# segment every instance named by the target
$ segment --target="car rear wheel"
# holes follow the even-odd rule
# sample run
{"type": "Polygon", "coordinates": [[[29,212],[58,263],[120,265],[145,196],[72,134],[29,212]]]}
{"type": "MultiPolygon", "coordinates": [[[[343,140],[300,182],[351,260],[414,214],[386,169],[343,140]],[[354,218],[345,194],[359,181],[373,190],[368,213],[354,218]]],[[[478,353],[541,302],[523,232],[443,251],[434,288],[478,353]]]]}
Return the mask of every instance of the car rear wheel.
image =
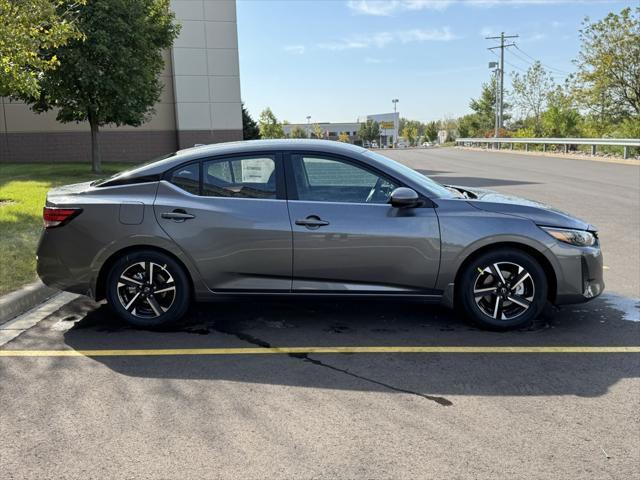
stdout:
{"type": "Polygon", "coordinates": [[[524,252],[513,249],[500,249],[484,253],[467,264],[461,274],[458,292],[459,303],[467,317],[473,322],[483,327],[496,330],[503,330],[526,327],[543,311],[547,298],[547,281],[544,271],[536,259],[524,252]]]}
{"type": "Polygon", "coordinates": [[[138,327],[155,328],[169,325],[179,320],[186,312],[189,306],[190,294],[190,284],[183,267],[170,257],[157,251],[139,251],[125,255],[115,263],[108,274],[107,283],[107,301],[117,314],[127,322],[138,327]]]}

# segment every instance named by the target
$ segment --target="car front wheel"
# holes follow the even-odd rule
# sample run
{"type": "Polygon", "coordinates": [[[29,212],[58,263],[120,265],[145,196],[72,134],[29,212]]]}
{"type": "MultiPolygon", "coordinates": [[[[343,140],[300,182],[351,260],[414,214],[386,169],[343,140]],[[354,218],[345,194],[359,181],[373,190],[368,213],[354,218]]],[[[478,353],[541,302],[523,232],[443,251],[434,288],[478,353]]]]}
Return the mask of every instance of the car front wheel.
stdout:
{"type": "Polygon", "coordinates": [[[154,328],[166,326],[176,322],[185,314],[189,306],[190,294],[190,284],[187,276],[181,265],[170,257],[162,253],[154,251],[139,251],[125,255],[115,263],[110,270],[107,280],[107,301],[117,314],[127,322],[138,327],[154,328]]]}
{"type": "Polygon", "coordinates": [[[499,249],[482,254],[468,263],[461,273],[458,295],[459,302],[464,312],[471,321],[483,327],[496,330],[503,330],[526,327],[543,311],[547,298],[547,281],[544,271],[536,259],[524,252],[513,249],[499,249]]]}

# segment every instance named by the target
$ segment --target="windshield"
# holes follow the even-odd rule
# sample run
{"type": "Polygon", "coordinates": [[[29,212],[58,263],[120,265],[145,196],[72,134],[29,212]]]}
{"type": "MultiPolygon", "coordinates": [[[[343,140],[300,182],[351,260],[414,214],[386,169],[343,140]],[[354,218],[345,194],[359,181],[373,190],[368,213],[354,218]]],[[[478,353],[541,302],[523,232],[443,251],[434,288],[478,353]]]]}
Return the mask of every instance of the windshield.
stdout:
{"type": "Polygon", "coordinates": [[[159,157],[157,157],[141,164],[137,164],[133,167],[119,172],[109,177],[101,179],[96,180],[91,182],[91,186],[99,186],[116,179],[128,176],[140,169],[145,167],[156,162],[175,156],[177,152],[173,152],[159,157]]]}
{"type": "Polygon", "coordinates": [[[387,157],[372,151],[368,151],[364,154],[383,164],[401,173],[408,178],[432,192],[439,198],[455,198],[461,196],[455,194],[447,188],[428,177],[398,162],[387,157]]]}

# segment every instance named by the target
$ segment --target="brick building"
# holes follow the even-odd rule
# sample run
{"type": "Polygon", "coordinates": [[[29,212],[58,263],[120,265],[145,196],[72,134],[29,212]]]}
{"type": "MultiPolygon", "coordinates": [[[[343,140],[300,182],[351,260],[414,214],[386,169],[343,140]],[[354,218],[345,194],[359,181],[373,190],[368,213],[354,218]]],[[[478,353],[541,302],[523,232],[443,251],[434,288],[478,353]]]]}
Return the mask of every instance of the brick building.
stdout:
{"type": "MultiPolygon", "coordinates": [[[[160,101],[154,107],[156,112],[150,121],[137,128],[106,126],[100,130],[103,161],[142,161],[198,143],[212,143],[242,139],[242,125],[236,14],[235,0],[171,0],[171,6],[183,28],[172,48],[164,54],[165,68],[161,75],[165,86],[160,101]]],[[[55,120],[55,111],[36,115],[23,103],[1,98],[0,103],[0,162],[53,162],[86,161],[90,158],[90,135],[88,123],[60,123],[55,120]]]]}

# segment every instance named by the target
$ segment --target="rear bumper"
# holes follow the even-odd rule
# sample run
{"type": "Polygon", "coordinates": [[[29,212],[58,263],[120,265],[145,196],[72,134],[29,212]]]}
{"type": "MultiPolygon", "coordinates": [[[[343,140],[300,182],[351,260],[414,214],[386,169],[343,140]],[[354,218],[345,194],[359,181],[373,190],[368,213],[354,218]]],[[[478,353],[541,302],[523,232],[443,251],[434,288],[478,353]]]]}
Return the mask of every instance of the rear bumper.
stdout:
{"type": "Polygon", "coordinates": [[[36,255],[37,265],[37,274],[45,285],[62,290],[91,296],[91,272],[89,268],[82,267],[61,258],[60,252],[64,251],[59,244],[64,239],[53,229],[49,230],[43,229],[40,239],[36,255]]]}

